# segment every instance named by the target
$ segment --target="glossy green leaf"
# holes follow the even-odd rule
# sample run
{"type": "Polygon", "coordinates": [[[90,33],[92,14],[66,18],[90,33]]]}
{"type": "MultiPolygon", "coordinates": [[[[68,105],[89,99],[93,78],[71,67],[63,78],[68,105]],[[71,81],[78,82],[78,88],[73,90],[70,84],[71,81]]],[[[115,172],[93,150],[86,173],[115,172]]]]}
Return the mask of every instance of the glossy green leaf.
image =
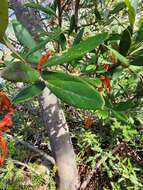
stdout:
{"type": "Polygon", "coordinates": [[[138,3],[138,1],[136,0],[125,0],[126,5],[128,9],[129,19],[131,27],[135,26],[134,25],[136,14],[138,3]]]}
{"type": "MultiPolygon", "coordinates": [[[[35,41],[31,35],[25,27],[19,22],[15,20],[14,22],[13,20],[13,27],[16,37],[18,40],[22,45],[30,50],[32,50],[32,49],[37,47],[37,45],[35,41]]],[[[37,63],[38,62],[41,55],[40,51],[37,51],[33,53],[32,57],[36,58],[33,63],[37,63]]],[[[28,57],[27,58],[28,61],[32,59],[31,58],[30,56],[28,57]]]]}
{"type": "Polygon", "coordinates": [[[45,81],[46,80],[48,83],[48,88],[58,97],[65,102],[69,104],[79,108],[86,109],[94,110],[102,108],[104,105],[104,101],[102,97],[98,91],[91,85],[82,79],[82,78],[69,75],[64,73],[52,72],[48,72],[44,71],[42,75],[45,81]]]}
{"type": "Polygon", "coordinates": [[[55,12],[51,7],[47,6],[45,7],[40,4],[34,3],[28,3],[24,5],[27,7],[32,8],[33,8],[33,9],[41,11],[47,14],[47,15],[51,15],[56,16],[56,13],[55,12]]]}
{"type": "Polygon", "coordinates": [[[58,55],[54,56],[46,62],[43,66],[43,67],[57,65],[62,64],[75,60],[75,59],[83,57],[85,54],[91,51],[98,46],[103,43],[104,43],[104,41],[108,38],[108,34],[106,33],[101,33],[99,34],[98,34],[85,40],[80,43],[69,49],[61,55],[58,55]]]}
{"type": "Polygon", "coordinates": [[[107,47],[114,55],[123,65],[128,66],[129,64],[129,60],[118,52],[116,50],[109,47],[107,47]]]}
{"type": "Polygon", "coordinates": [[[124,56],[126,56],[130,48],[131,44],[132,29],[129,25],[122,33],[122,34],[119,46],[119,53],[123,55],[124,56]]]}
{"type": "Polygon", "coordinates": [[[6,29],[8,24],[8,1],[6,0],[0,0],[0,42],[4,41],[3,40],[3,39],[5,32],[6,29]]]}
{"type": "Polygon", "coordinates": [[[38,71],[37,71],[30,66],[30,65],[19,62],[13,62],[13,63],[9,65],[4,69],[3,70],[1,76],[2,77],[5,79],[15,82],[24,82],[29,83],[33,82],[38,81],[40,76],[38,71]]]}
{"type": "Polygon", "coordinates": [[[20,104],[18,103],[23,103],[24,102],[32,99],[36,96],[40,95],[40,93],[44,90],[45,86],[45,84],[41,82],[37,82],[23,89],[13,98],[12,103],[15,105],[20,104]]]}

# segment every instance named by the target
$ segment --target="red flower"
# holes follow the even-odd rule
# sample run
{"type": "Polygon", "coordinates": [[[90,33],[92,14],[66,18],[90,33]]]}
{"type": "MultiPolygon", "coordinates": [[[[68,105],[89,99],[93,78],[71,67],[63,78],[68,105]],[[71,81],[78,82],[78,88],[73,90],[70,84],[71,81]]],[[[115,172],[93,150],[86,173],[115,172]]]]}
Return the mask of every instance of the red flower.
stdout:
{"type": "Polygon", "coordinates": [[[0,165],[1,167],[6,159],[7,147],[6,142],[3,136],[0,136],[0,146],[2,150],[2,155],[0,157],[0,165]]]}
{"type": "Polygon", "coordinates": [[[5,93],[1,91],[0,94],[0,111],[8,111],[8,112],[0,122],[0,146],[2,150],[2,155],[0,157],[0,165],[2,165],[6,159],[6,157],[7,147],[6,142],[3,136],[2,137],[3,133],[4,132],[8,132],[11,130],[7,127],[10,127],[12,124],[12,120],[11,115],[13,114],[14,110],[13,108],[10,100],[5,93]]]}

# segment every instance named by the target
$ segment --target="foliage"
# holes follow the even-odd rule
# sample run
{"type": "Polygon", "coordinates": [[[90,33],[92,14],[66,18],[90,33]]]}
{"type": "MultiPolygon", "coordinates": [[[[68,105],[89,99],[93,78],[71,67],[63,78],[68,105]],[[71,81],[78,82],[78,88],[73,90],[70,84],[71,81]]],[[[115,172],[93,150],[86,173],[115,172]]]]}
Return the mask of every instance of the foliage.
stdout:
{"type": "MultiPolygon", "coordinates": [[[[53,5],[46,6],[35,2],[24,6],[34,8],[40,15],[45,26],[46,21],[53,23],[38,33],[39,42],[35,42],[34,38],[21,23],[15,20],[12,21],[12,25],[16,39],[15,41],[19,46],[17,53],[11,48],[10,62],[6,57],[2,66],[2,77],[7,80],[14,82],[25,82],[24,86],[19,91],[12,83],[8,83],[10,90],[6,89],[6,85],[2,85],[2,90],[8,91],[13,98],[12,102],[16,107],[17,110],[23,111],[22,118],[19,113],[15,113],[14,117],[15,125],[13,132],[24,140],[32,142],[37,142],[37,135],[41,129],[40,116],[36,116],[22,110],[23,108],[34,109],[35,104],[38,115],[39,113],[36,97],[43,91],[46,85],[61,100],[67,114],[71,115],[66,107],[70,107],[75,114],[78,111],[73,106],[80,108],[76,117],[76,121],[81,118],[80,123],[77,123],[75,129],[73,118],[70,124],[73,142],[77,156],[78,165],[85,165],[90,168],[87,172],[87,176],[92,170],[93,174],[94,188],[101,189],[143,189],[143,172],[142,167],[143,163],[142,146],[142,131],[143,119],[142,115],[143,97],[143,81],[142,77],[143,55],[143,29],[142,6],[141,1],[128,0],[120,1],[106,1],[100,2],[96,0],[83,0],[80,4],[79,8],[73,13],[71,4],[61,7],[62,12],[59,11],[58,1],[53,5]],[[91,122],[89,125],[85,125],[84,121],[87,116],[91,122]],[[35,129],[29,129],[35,124],[35,129]],[[87,112],[80,109],[88,110],[87,112]]],[[[24,174],[13,175],[14,171],[23,172],[22,170],[15,167],[12,161],[7,160],[3,172],[3,181],[0,185],[4,188],[13,188],[12,179],[16,185],[22,179],[24,174]],[[10,187],[5,186],[8,183],[10,187]]],[[[33,188],[44,184],[45,174],[37,175],[31,173],[32,187],[33,188]]],[[[50,175],[50,183],[46,185],[53,190],[55,188],[55,172],[53,168],[50,175]]],[[[15,148],[9,143],[10,149],[9,155],[14,159],[15,156],[20,161],[20,152],[13,156],[15,148]]],[[[4,23],[0,27],[0,38],[2,40],[7,24],[3,19],[4,23]]],[[[7,9],[3,8],[2,17],[0,11],[0,18],[5,19],[7,14],[7,9]]],[[[38,143],[45,142],[47,143],[47,139],[38,137],[38,143]]],[[[24,149],[21,163],[27,156],[27,150],[24,149]]],[[[21,184],[20,188],[30,188],[21,184]]],[[[31,164],[31,168],[37,167],[37,165],[31,164]]],[[[12,43],[12,40],[7,35],[8,40],[12,43]]],[[[89,183],[89,188],[93,185],[89,183]]]]}

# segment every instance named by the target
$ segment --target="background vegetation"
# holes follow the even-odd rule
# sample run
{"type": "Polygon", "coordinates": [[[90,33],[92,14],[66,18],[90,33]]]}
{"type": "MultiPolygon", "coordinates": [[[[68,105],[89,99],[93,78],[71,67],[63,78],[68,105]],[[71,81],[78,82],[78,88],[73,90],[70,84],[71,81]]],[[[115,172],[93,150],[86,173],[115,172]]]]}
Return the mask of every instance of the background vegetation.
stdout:
{"type": "MultiPolygon", "coordinates": [[[[16,110],[13,116],[13,123],[10,134],[4,133],[7,143],[8,148],[7,159],[5,163],[0,169],[0,189],[16,190],[23,189],[48,189],[52,190],[56,189],[56,178],[57,168],[55,164],[49,165],[48,159],[53,161],[49,140],[43,124],[37,96],[42,92],[46,84],[54,94],[62,100],[62,104],[70,130],[71,138],[74,148],[80,179],[80,185],[79,189],[84,190],[100,189],[106,190],[110,189],[117,190],[123,189],[132,190],[143,190],[143,109],[143,73],[142,69],[143,63],[143,31],[142,2],[134,0],[117,1],[107,0],[103,1],[89,0],[74,1],[66,1],[55,1],[54,4],[46,5],[46,2],[30,1],[25,6],[33,9],[39,14],[43,24],[43,30],[37,31],[38,35],[38,43],[35,42],[30,34],[27,30],[20,22],[16,20],[11,9],[9,9],[10,14],[9,18],[11,21],[8,27],[6,40],[14,47],[9,46],[10,52],[3,45],[1,49],[1,63],[0,67],[2,71],[1,75],[3,79],[0,84],[1,91],[5,92],[9,95],[16,110]],[[41,52],[45,53],[50,51],[51,58],[39,63],[41,52]],[[38,80],[40,74],[47,83],[38,80]],[[38,70],[43,70],[42,74],[37,71],[37,64],[39,64],[38,70]]],[[[3,112],[0,117],[3,118],[3,112]]],[[[3,32],[0,31],[2,37],[3,32]]]]}

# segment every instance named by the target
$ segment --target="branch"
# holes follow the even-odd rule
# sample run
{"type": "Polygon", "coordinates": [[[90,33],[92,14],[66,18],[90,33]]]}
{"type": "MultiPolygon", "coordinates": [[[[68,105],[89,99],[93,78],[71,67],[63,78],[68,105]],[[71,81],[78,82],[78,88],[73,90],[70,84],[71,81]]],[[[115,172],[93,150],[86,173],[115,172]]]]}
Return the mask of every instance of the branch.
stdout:
{"type": "Polygon", "coordinates": [[[29,143],[19,139],[18,138],[11,135],[7,135],[10,139],[14,139],[18,145],[18,143],[22,145],[23,145],[28,148],[34,152],[39,154],[41,156],[47,161],[51,164],[54,165],[55,163],[55,162],[54,158],[48,155],[44,152],[40,150],[33,145],[29,143]]]}
{"type": "Polygon", "coordinates": [[[15,165],[21,166],[28,169],[30,171],[31,171],[37,175],[39,175],[41,174],[34,169],[28,166],[28,164],[26,164],[17,160],[12,160],[15,165]]]}

